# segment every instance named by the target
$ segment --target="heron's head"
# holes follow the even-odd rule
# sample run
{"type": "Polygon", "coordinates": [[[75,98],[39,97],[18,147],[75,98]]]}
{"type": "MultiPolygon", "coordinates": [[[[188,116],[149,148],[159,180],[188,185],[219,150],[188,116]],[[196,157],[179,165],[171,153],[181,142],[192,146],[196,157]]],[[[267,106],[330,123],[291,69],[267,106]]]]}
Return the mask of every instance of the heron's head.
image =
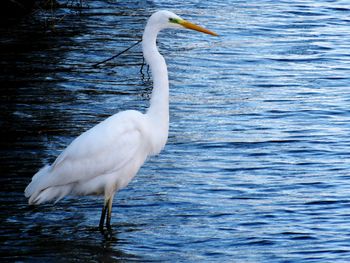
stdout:
{"type": "Polygon", "coordinates": [[[198,25],[192,23],[183,19],[177,15],[169,11],[163,11],[159,11],[153,14],[152,16],[154,20],[155,21],[164,28],[185,28],[198,31],[204,33],[209,34],[215,36],[218,34],[198,25]]]}

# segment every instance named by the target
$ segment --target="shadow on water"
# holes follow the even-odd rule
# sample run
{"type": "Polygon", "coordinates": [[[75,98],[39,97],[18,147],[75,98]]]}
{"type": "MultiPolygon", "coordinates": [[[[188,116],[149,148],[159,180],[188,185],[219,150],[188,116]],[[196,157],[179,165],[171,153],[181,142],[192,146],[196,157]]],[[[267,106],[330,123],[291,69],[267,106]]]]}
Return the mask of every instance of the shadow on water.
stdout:
{"type": "Polygon", "coordinates": [[[2,72],[0,79],[2,86],[0,93],[0,100],[2,116],[1,121],[1,139],[0,144],[2,153],[1,166],[3,174],[16,174],[16,176],[29,176],[18,172],[18,164],[31,166],[23,168],[23,172],[30,173],[34,171],[39,167],[42,156],[32,156],[36,154],[45,153],[46,131],[59,131],[63,129],[62,123],[67,123],[69,117],[54,105],[61,102],[74,100],[74,93],[57,85],[60,80],[52,76],[62,71],[59,65],[66,52],[58,47],[72,45],[71,37],[84,33],[85,29],[82,23],[78,24],[68,32],[61,30],[55,32],[44,30],[42,21],[35,19],[27,18],[19,24],[8,28],[2,28],[2,38],[0,51],[2,72]],[[57,122],[58,118],[61,122],[57,122]]]}
{"type": "MultiPolygon", "coordinates": [[[[0,182],[2,186],[0,196],[1,216],[1,242],[0,257],[7,260],[51,261],[53,258],[69,262],[78,257],[82,261],[114,261],[119,259],[140,260],[139,258],[118,249],[118,231],[100,232],[96,226],[82,226],[87,215],[73,207],[78,203],[68,204],[74,208],[46,205],[37,208],[28,206],[23,194],[24,189],[31,177],[44,163],[49,162],[77,135],[101,119],[95,115],[103,115],[103,108],[99,114],[90,115],[91,107],[87,109],[78,105],[79,98],[93,90],[92,96],[98,96],[101,92],[89,88],[81,92],[74,87],[91,85],[80,76],[80,72],[94,73],[98,71],[86,67],[89,61],[78,62],[77,56],[74,63],[66,59],[76,52],[78,56],[84,46],[76,43],[77,38],[87,36],[92,28],[87,28],[85,19],[91,15],[103,20],[104,12],[113,12],[98,2],[93,2],[94,8],[87,7],[85,16],[64,8],[55,11],[55,15],[61,18],[54,28],[48,28],[39,15],[27,16],[20,23],[0,28],[0,64],[1,70],[0,109],[1,113],[0,126],[0,182]],[[83,117],[77,118],[80,113],[83,117]],[[70,82],[70,87],[65,83],[70,82]],[[103,13],[93,14],[99,11],[103,13]]],[[[121,90],[120,96],[129,94],[121,90]]],[[[112,16],[118,20],[117,13],[112,16]]],[[[118,90],[112,92],[118,94],[118,90]]]]}
{"type": "MultiPolygon", "coordinates": [[[[119,233],[137,231],[138,225],[113,223],[112,225],[113,229],[109,230],[100,231],[97,224],[89,222],[87,219],[86,209],[92,210],[91,202],[79,203],[75,200],[69,201],[64,201],[56,206],[49,204],[38,207],[34,206],[28,206],[26,202],[19,193],[10,196],[1,192],[1,201],[2,215],[1,213],[2,230],[1,234],[2,244],[0,251],[1,258],[5,260],[28,261],[57,261],[70,262],[76,260],[83,262],[89,261],[106,262],[116,262],[125,260],[140,261],[145,262],[140,256],[125,252],[119,246],[128,244],[127,239],[119,239],[119,233]]],[[[91,214],[98,219],[97,212],[91,214]]]]}
{"type": "Polygon", "coordinates": [[[118,234],[116,231],[100,232],[97,227],[77,227],[78,222],[83,218],[75,216],[72,218],[67,218],[54,224],[48,221],[34,223],[28,219],[27,226],[21,225],[14,231],[10,221],[6,223],[11,231],[7,238],[5,233],[2,234],[5,239],[1,248],[1,257],[4,259],[33,261],[50,261],[54,259],[63,262],[70,262],[78,259],[82,262],[92,261],[105,262],[124,260],[142,261],[140,257],[123,251],[118,248],[118,244],[123,241],[118,239],[118,234]],[[14,243],[19,249],[12,249],[14,243]]]}

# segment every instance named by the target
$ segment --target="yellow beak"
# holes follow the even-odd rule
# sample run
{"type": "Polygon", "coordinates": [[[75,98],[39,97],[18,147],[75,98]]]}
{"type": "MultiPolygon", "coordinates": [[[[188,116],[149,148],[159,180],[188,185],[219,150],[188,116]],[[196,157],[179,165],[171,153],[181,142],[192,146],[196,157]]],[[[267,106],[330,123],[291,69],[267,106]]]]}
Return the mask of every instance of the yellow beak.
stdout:
{"type": "Polygon", "coordinates": [[[186,28],[198,31],[204,33],[209,34],[214,36],[218,36],[218,34],[198,25],[192,23],[185,20],[181,20],[180,19],[179,24],[186,28]]]}

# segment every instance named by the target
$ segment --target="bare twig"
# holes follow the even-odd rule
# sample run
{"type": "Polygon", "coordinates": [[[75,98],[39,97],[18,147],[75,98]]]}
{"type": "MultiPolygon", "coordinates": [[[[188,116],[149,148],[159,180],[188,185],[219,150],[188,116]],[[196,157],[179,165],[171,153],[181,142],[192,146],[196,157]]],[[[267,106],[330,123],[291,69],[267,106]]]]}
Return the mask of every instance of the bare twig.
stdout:
{"type": "Polygon", "coordinates": [[[95,67],[96,67],[113,59],[117,57],[126,52],[138,44],[142,42],[142,39],[138,41],[126,49],[118,53],[118,54],[111,57],[107,59],[97,63],[92,66],[95,67]]]}

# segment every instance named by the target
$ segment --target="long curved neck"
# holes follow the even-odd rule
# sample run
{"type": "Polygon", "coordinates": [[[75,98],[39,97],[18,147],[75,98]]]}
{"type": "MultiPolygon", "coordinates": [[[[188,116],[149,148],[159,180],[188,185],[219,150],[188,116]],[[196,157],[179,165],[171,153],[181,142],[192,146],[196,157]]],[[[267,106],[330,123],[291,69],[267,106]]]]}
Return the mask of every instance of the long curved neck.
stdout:
{"type": "Polygon", "coordinates": [[[142,42],[143,54],[146,61],[150,67],[153,79],[153,88],[149,107],[146,113],[159,121],[160,121],[168,127],[169,119],[169,85],[167,67],[165,61],[163,57],[158,51],[156,44],[156,40],[158,33],[161,29],[155,24],[149,21],[146,26],[144,32],[142,42]]]}

